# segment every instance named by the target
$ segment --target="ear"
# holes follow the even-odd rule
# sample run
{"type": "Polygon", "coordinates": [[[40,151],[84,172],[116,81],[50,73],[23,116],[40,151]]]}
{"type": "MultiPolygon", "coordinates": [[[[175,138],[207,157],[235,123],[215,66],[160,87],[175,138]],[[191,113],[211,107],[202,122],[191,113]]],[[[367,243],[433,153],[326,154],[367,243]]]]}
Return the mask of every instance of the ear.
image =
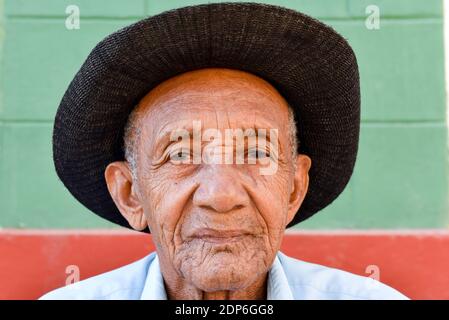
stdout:
{"type": "Polygon", "coordinates": [[[308,156],[303,154],[299,154],[296,159],[296,171],[295,171],[290,195],[288,208],[287,221],[286,225],[292,221],[301,205],[304,199],[308,189],[309,179],[309,172],[311,165],[311,160],[308,156]]]}
{"type": "Polygon", "coordinates": [[[144,212],[137,194],[136,189],[137,185],[133,183],[132,174],[127,162],[125,161],[117,161],[109,164],[105,170],[105,178],[109,192],[114,202],[122,215],[128,222],[133,229],[140,231],[147,227],[147,222],[145,218],[144,212]]]}

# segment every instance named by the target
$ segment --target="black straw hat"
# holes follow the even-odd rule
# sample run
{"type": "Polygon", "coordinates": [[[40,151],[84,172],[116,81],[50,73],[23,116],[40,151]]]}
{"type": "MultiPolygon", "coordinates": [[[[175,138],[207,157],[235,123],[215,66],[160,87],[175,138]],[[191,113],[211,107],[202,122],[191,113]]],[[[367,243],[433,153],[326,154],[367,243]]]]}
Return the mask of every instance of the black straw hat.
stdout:
{"type": "Polygon", "coordinates": [[[53,135],[53,157],[57,174],[73,196],[94,213],[119,225],[130,227],[116,207],[108,191],[104,177],[104,170],[111,161],[124,160],[123,143],[123,130],[130,112],[142,97],[160,83],[176,75],[193,70],[210,67],[219,67],[242,70],[263,78],[274,86],[294,109],[298,125],[299,152],[312,157],[308,194],[290,226],[304,220],[328,205],[343,191],[352,173],[357,153],[360,121],[360,99],[359,76],[356,58],[347,41],[330,27],[300,12],[272,5],[252,3],[217,3],[192,6],[171,10],[139,21],[108,36],[93,49],[65,92],[56,114],[53,135]]]}

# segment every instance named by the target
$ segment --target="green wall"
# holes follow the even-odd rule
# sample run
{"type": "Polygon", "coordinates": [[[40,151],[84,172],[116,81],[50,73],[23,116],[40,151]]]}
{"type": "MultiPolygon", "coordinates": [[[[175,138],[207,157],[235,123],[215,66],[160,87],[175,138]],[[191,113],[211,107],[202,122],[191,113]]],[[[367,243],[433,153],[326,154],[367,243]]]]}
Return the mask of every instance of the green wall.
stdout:
{"type": "MultiPolygon", "coordinates": [[[[442,0],[368,0],[274,0],[263,2],[282,5],[305,12],[331,25],[348,39],[355,51],[360,65],[362,97],[362,125],[359,155],[354,175],[345,191],[334,203],[312,219],[297,228],[367,228],[446,228],[448,224],[448,159],[445,97],[442,0]],[[379,30],[368,30],[365,26],[365,7],[372,4],[380,6],[381,26],[379,30]]],[[[0,228],[87,228],[112,227],[112,225],[91,214],[71,197],[55,174],[51,156],[51,142],[52,120],[60,100],[68,84],[94,45],[106,35],[143,17],[177,7],[206,1],[140,0],[129,1],[107,0],[4,0],[4,17],[0,22],[0,50],[3,30],[4,34],[3,52],[0,57],[0,228]],[[65,7],[71,4],[79,5],[81,15],[81,29],[68,31],[65,26],[65,7]]]]}

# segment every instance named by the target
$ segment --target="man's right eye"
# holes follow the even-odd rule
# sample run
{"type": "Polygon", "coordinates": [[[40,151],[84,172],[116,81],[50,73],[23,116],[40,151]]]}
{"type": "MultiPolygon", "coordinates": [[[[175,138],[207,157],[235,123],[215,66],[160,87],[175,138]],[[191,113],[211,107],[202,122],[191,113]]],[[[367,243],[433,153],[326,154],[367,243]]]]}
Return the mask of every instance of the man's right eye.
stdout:
{"type": "Polygon", "coordinates": [[[187,151],[189,150],[181,149],[177,149],[170,153],[170,160],[171,160],[175,162],[180,162],[189,161],[190,159],[190,152],[187,151]]]}

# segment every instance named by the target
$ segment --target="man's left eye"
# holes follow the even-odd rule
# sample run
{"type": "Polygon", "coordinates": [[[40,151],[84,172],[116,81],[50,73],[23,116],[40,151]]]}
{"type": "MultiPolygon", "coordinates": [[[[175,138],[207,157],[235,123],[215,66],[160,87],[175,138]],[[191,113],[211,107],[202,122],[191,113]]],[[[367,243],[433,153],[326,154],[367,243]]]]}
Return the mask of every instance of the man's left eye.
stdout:
{"type": "Polygon", "coordinates": [[[269,157],[268,151],[262,150],[253,149],[248,151],[248,158],[257,159],[263,159],[269,157]]]}

